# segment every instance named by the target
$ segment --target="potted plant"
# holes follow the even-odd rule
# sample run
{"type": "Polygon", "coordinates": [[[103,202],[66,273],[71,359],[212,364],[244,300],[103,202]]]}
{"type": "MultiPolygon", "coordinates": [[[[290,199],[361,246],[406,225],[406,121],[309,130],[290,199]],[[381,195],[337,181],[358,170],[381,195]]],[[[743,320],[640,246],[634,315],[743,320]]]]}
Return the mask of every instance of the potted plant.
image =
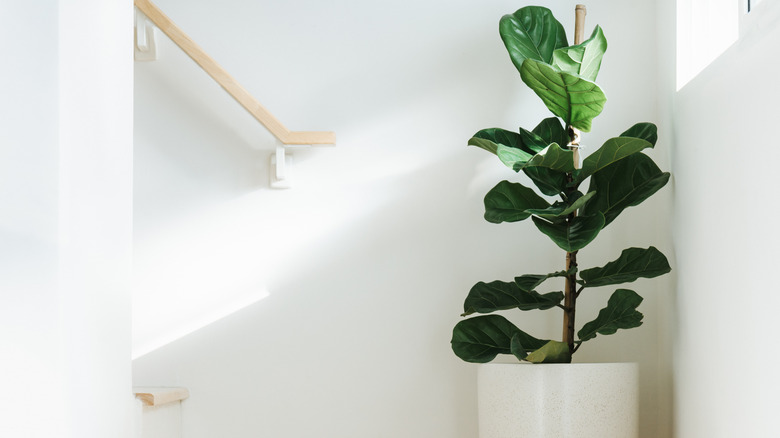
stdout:
{"type": "MultiPolygon", "coordinates": [[[[534,364],[570,363],[575,352],[588,340],[641,325],[643,315],[636,309],[643,299],[633,290],[617,288],[594,320],[578,326],[575,320],[578,299],[587,297],[588,289],[623,284],[668,273],[671,269],[665,256],[655,247],[625,249],[613,260],[600,267],[581,268],[578,252],[592,241],[627,208],[638,205],[665,185],[671,174],[664,172],[642,151],[655,145],[657,138],[656,126],[651,123],[637,123],[590,154],[579,164],[578,149],[580,132],[589,132],[594,118],[600,114],[606,101],[605,95],[595,82],[607,44],[603,31],[598,25],[588,39],[570,46],[564,29],[547,7],[529,6],[501,18],[499,27],[501,37],[523,82],[537,94],[554,116],[543,120],[532,129],[520,128],[518,132],[495,128],[479,130],[467,143],[493,153],[510,169],[524,174],[535,188],[519,182],[501,181],[484,197],[485,219],[492,223],[517,222],[527,219],[565,253],[565,266],[544,274],[523,274],[509,281],[480,282],[473,286],[466,297],[463,316],[469,316],[454,327],[451,344],[456,355],[467,362],[486,363],[503,353],[534,364]],[[525,332],[496,312],[514,309],[562,311],[563,336],[561,340],[539,339],[525,332]],[[538,290],[552,280],[562,280],[564,290],[543,293],[538,290]]],[[[565,398],[575,391],[571,376],[559,376],[560,390],[565,398]]],[[[483,426],[483,369],[480,373],[480,436],[489,436],[483,426]]],[[[545,372],[535,366],[514,367],[554,383],[555,379],[538,375],[545,372]]],[[[607,370],[606,383],[623,371],[607,370]]],[[[562,373],[573,373],[572,365],[562,365],[562,373]]],[[[528,394],[521,394],[527,407],[533,400],[528,394]]],[[[499,384],[498,392],[516,391],[517,386],[502,389],[499,384]]],[[[529,436],[545,436],[543,432],[529,432],[529,436]]],[[[581,377],[592,385],[594,377],[581,377]]],[[[591,436],[582,431],[572,436],[591,436]]],[[[497,416],[518,416],[513,412],[497,416]]]]}

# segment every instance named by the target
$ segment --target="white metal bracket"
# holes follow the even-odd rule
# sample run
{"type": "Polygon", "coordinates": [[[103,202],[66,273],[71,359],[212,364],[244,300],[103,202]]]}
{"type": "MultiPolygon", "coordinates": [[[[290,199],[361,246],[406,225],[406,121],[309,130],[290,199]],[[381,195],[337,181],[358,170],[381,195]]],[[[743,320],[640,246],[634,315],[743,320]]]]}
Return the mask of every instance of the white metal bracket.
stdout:
{"type": "Polygon", "coordinates": [[[283,145],[277,145],[275,153],[271,155],[269,170],[270,179],[269,183],[271,188],[280,189],[288,189],[292,187],[292,175],[291,173],[293,161],[293,156],[286,153],[286,147],[283,145]]]}
{"type": "Polygon", "coordinates": [[[134,52],[136,61],[153,61],[157,60],[157,47],[155,41],[155,27],[151,22],[140,10],[136,9],[135,24],[135,37],[134,52]]]}

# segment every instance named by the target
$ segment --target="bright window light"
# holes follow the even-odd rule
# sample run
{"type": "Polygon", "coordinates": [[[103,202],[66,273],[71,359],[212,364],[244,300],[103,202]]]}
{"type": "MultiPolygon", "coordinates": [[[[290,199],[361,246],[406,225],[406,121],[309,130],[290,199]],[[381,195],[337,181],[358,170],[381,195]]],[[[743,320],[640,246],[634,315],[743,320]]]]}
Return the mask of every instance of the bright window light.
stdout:
{"type": "Polygon", "coordinates": [[[739,39],[739,32],[740,0],[677,0],[677,90],[681,88],[700,73],[734,43],[739,39]]]}

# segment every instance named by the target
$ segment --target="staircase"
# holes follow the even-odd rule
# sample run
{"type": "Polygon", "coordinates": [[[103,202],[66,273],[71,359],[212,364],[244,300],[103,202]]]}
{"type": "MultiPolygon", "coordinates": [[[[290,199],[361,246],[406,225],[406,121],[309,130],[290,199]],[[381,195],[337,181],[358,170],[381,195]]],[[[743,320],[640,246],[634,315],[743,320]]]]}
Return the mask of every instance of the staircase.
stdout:
{"type": "Polygon", "coordinates": [[[185,388],[143,387],[135,387],[134,391],[136,399],[135,432],[135,438],[182,438],[182,400],[189,398],[189,391],[185,388]]]}

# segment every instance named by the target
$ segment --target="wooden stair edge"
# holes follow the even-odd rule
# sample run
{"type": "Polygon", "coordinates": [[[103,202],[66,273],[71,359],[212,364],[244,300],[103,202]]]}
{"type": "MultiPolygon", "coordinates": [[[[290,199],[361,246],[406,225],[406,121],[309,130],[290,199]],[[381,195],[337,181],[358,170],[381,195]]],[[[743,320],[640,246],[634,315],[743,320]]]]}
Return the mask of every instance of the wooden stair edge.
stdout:
{"type": "Polygon", "coordinates": [[[183,400],[188,398],[190,394],[188,388],[178,387],[134,387],[133,390],[135,397],[141,400],[145,406],[158,406],[183,400]]]}

